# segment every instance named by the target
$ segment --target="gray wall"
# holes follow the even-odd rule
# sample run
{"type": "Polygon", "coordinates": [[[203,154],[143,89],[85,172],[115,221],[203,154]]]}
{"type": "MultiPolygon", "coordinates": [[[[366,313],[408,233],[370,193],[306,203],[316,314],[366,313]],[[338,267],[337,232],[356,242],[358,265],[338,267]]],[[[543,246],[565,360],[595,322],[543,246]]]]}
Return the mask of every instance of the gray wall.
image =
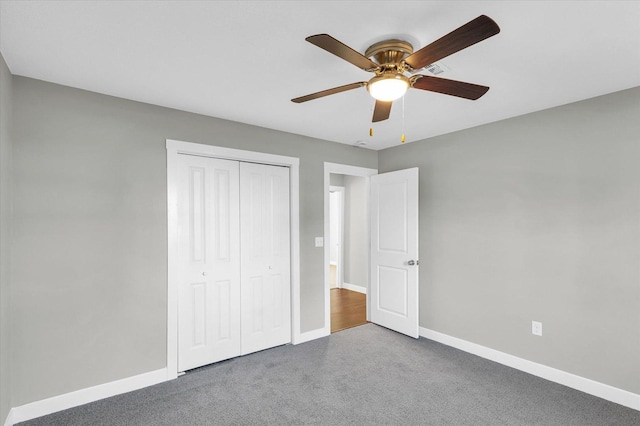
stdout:
{"type": "Polygon", "coordinates": [[[420,326],[640,394],[640,88],[633,89],[381,151],[379,155],[379,171],[384,172],[416,166],[420,168],[420,326]],[[543,337],[531,335],[531,320],[543,322],[543,337]]]}
{"type": "Polygon", "coordinates": [[[344,251],[345,262],[344,271],[344,281],[350,284],[365,287],[367,286],[367,261],[369,253],[368,242],[368,213],[366,192],[367,188],[366,183],[366,178],[354,176],[344,175],[345,198],[344,251]]]}
{"type": "Polygon", "coordinates": [[[167,230],[166,207],[166,138],[300,157],[301,320],[303,332],[324,326],[323,248],[314,248],[314,237],[323,235],[323,161],[377,168],[377,152],[120,99],[22,77],[14,76],[14,251],[12,308],[13,406],[161,368],[166,366],[166,306],[167,230]]]}
{"type": "Polygon", "coordinates": [[[10,290],[10,244],[11,222],[11,195],[12,135],[11,127],[12,121],[12,77],[2,56],[0,53],[0,424],[4,424],[6,418],[11,407],[10,380],[10,355],[9,344],[10,322],[9,312],[10,306],[9,300],[10,290]]]}
{"type": "Polygon", "coordinates": [[[344,186],[344,175],[340,174],[331,173],[330,176],[330,185],[333,186],[344,186]]]}

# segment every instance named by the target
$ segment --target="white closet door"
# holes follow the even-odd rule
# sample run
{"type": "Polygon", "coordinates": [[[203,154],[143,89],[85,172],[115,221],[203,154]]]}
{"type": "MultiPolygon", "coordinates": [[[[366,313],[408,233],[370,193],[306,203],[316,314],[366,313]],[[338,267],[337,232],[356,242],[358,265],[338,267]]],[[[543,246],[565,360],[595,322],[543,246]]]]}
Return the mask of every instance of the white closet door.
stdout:
{"type": "Polygon", "coordinates": [[[290,342],[290,300],[289,175],[289,168],[249,163],[240,163],[240,209],[241,213],[242,303],[241,309],[242,337],[242,355],[290,342]]]}
{"type": "Polygon", "coordinates": [[[240,355],[241,346],[239,313],[240,299],[239,191],[239,162],[184,155],[180,155],[178,160],[179,174],[178,195],[179,247],[178,342],[178,369],[183,371],[240,355]]]}

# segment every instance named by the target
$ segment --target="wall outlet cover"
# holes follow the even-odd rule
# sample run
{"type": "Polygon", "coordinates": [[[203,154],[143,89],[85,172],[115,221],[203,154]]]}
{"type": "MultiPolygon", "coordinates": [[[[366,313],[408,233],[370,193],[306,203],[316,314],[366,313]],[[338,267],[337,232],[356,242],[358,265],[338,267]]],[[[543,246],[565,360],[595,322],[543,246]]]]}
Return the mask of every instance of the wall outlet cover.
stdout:
{"type": "Polygon", "coordinates": [[[315,237],[315,247],[323,247],[323,237],[315,237]]]}
{"type": "Polygon", "coordinates": [[[533,335],[542,336],[542,323],[537,321],[532,321],[532,333],[533,335]]]}

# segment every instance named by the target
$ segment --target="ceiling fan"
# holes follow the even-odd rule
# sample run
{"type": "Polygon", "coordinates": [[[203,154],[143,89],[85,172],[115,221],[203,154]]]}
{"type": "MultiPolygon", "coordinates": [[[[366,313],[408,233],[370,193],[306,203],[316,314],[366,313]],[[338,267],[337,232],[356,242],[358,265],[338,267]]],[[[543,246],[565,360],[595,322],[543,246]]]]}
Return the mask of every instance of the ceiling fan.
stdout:
{"type": "Polygon", "coordinates": [[[375,73],[374,77],[367,81],[352,83],[292,99],[292,102],[300,103],[365,86],[376,101],[372,121],[377,122],[388,119],[393,101],[402,97],[410,87],[475,100],[484,95],[490,88],[485,86],[419,74],[409,75],[439,60],[499,33],[501,28],[490,18],[483,14],[414,53],[412,44],[405,41],[394,39],[381,41],[370,46],[363,55],[327,34],[320,34],[307,37],[307,41],[341,58],[366,71],[375,73]]]}

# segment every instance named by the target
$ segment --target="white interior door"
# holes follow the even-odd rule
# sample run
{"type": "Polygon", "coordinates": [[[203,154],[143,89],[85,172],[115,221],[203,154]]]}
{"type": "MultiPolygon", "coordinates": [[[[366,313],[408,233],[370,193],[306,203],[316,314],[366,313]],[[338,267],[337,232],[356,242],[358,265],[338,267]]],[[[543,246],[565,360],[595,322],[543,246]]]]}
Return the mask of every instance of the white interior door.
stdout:
{"type": "Polygon", "coordinates": [[[179,275],[178,304],[178,371],[183,371],[239,355],[241,346],[240,331],[240,317],[236,311],[240,303],[239,168],[239,162],[193,156],[178,155],[178,211],[179,275]]]}
{"type": "Polygon", "coordinates": [[[385,327],[413,337],[418,338],[418,187],[418,167],[371,176],[371,290],[371,321],[385,327]]]}
{"type": "Polygon", "coordinates": [[[241,253],[242,263],[241,291],[242,305],[241,309],[242,337],[241,351],[242,355],[291,342],[290,280],[290,245],[289,168],[251,163],[241,163],[240,168],[241,253]]]}

